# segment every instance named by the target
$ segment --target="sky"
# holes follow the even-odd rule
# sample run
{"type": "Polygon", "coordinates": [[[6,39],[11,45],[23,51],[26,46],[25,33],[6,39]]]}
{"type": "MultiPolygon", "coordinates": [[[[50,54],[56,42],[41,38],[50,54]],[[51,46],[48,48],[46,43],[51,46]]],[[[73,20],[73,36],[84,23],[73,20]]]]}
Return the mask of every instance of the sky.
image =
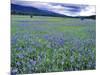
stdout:
{"type": "Polygon", "coordinates": [[[64,3],[68,3],[81,4],[85,4],[92,5],[96,5],[96,0],[12,0],[13,2],[18,1],[34,1],[47,2],[51,2],[64,3]]]}
{"type": "Polygon", "coordinates": [[[87,16],[96,15],[96,9],[94,0],[12,0],[11,2],[15,4],[17,4],[27,6],[31,6],[42,10],[46,10],[51,11],[56,13],[61,14],[68,16],[74,16],[72,17],[77,16],[87,16]]]}

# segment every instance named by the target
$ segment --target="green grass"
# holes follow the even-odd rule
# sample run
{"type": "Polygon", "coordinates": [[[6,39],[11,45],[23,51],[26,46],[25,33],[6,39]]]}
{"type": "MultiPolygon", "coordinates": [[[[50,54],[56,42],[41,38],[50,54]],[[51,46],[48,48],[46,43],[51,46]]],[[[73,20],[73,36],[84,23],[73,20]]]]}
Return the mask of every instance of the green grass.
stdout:
{"type": "Polygon", "coordinates": [[[85,19],[86,20],[81,20],[78,18],[69,18],[53,17],[35,16],[32,17],[34,18],[30,18],[30,16],[26,16],[12,15],[11,18],[12,18],[11,21],[11,64],[12,72],[17,71],[14,73],[19,73],[21,74],[26,73],[30,73],[49,72],[67,71],[86,70],[95,69],[96,60],[95,57],[96,48],[95,47],[95,38],[96,40],[95,34],[96,36],[95,20],[85,19]],[[30,61],[31,60],[36,63],[31,64],[30,61]],[[20,65],[16,64],[18,63],[22,64],[20,65]],[[18,56],[20,55],[25,55],[23,56],[18,56]]]}

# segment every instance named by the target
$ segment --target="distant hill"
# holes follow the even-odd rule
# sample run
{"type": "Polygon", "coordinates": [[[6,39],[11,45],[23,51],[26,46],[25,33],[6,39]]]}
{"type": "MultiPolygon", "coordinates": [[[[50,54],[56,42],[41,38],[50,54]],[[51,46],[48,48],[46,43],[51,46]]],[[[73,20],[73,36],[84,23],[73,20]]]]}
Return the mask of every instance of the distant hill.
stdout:
{"type": "Polygon", "coordinates": [[[37,9],[38,8],[27,6],[18,5],[14,4],[11,4],[11,14],[25,15],[29,15],[42,16],[55,16],[58,17],[56,16],[66,17],[64,15],[58,14],[50,11],[37,9]]]}
{"type": "Polygon", "coordinates": [[[85,18],[90,19],[96,19],[96,15],[92,15],[92,16],[85,17],[85,18]]]}

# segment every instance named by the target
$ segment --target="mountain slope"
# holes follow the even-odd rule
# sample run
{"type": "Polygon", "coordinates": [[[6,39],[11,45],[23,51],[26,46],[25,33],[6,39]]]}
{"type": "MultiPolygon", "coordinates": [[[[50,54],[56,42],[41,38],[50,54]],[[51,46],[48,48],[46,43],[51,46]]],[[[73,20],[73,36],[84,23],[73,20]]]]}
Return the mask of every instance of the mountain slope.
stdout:
{"type": "Polygon", "coordinates": [[[15,14],[26,15],[33,15],[38,16],[36,15],[41,16],[63,16],[64,18],[64,15],[58,14],[50,11],[37,9],[38,8],[28,6],[24,6],[15,4],[11,4],[11,14],[15,14]]]}

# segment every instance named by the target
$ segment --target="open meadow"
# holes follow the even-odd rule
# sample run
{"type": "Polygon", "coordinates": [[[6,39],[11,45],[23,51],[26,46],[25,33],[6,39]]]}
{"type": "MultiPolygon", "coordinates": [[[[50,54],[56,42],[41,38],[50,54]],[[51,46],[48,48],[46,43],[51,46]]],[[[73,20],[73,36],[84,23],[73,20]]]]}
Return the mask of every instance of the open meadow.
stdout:
{"type": "Polygon", "coordinates": [[[29,73],[33,73],[52,72],[60,72],[67,71],[86,70],[91,70],[96,68],[96,27],[95,20],[90,19],[86,19],[82,20],[78,18],[71,18],[55,17],[37,16],[33,16],[31,19],[30,16],[12,15],[11,18],[11,69],[12,73],[22,74],[29,73]]]}

